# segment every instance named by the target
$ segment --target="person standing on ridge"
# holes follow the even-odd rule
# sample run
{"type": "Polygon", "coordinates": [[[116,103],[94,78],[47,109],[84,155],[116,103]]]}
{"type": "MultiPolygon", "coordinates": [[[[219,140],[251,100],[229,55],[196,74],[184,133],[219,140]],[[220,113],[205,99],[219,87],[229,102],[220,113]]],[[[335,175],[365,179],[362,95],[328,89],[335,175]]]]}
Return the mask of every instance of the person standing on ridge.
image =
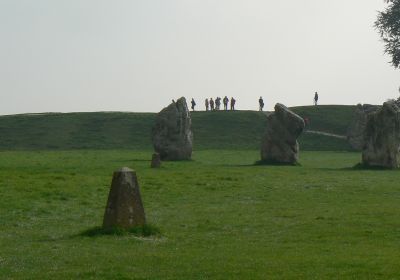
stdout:
{"type": "Polygon", "coordinates": [[[235,106],[236,100],[232,97],[230,101],[231,105],[231,110],[234,111],[235,110],[235,106]]]}
{"type": "Polygon", "coordinates": [[[209,102],[207,97],[205,100],[205,103],[206,111],[209,111],[209,102]]]}
{"type": "Polygon", "coordinates": [[[223,100],[224,108],[224,110],[228,110],[228,104],[229,100],[227,96],[225,96],[223,100]]]}
{"type": "Polygon", "coordinates": [[[195,109],[196,104],[193,98],[192,97],[191,104],[192,111],[196,110],[195,109]]]}
{"type": "Polygon", "coordinates": [[[220,110],[221,100],[220,96],[219,98],[218,96],[215,100],[215,104],[216,110],[220,110]]]}
{"type": "Polygon", "coordinates": [[[214,111],[214,101],[211,97],[209,102],[210,104],[210,110],[213,111],[214,111]]]}
{"type": "Polygon", "coordinates": [[[317,92],[315,92],[314,99],[314,105],[316,106],[318,103],[318,99],[319,97],[317,92]]]}
{"type": "Polygon", "coordinates": [[[259,111],[263,111],[264,106],[264,102],[261,96],[260,95],[259,102],[259,111]]]}

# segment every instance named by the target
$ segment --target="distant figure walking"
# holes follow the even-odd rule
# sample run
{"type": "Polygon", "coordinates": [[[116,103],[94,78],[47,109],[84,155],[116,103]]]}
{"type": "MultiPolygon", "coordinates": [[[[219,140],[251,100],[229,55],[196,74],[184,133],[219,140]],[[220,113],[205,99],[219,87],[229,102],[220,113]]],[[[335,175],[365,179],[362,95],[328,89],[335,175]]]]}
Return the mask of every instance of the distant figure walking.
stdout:
{"type": "Polygon", "coordinates": [[[315,92],[314,99],[314,104],[315,106],[318,105],[318,99],[319,97],[317,92],[315,92]]]}
{"type": "Polygon", "coordinates": [[[213,111],[214,111],[214,101],[211,97],[209,102],[210,104],[210,110],[213,111]]]}
{"type": "Polygon", "coordinates": [[[219,98],[218,96],[215,101],[215,104],[216,110],[220,110],[221,100],[220,96],[219,98]]]}
{"type": "Polygon", "coordinates": [[[229,100],[227,96],[225,96],[223,100],[224,108],[224,110],[228,110],[228,104],[229,100]]]}
{"type": "Polygon", "coordinates": [[[191,104],[192,111],[195,111],[195,108],[196,104],[193,98],[192,97],[191,104]]]}
{"type": "Polygon", "coordinates": [[[261,96],[260,95],[259,102],[259,111],[263,111],[264,106],[264,102],[261,96]]]}
{"type": "Polygon", "coordinates": [[[230,106],[232,111],[236,110],[235,109],[235,106],[236,100],[232,97],[230,101],[231,106],[230,106]]]}
{"type": "Polygon", "coordinates": [[[205,103],[206,111],[209,111],[209,102],[207,97],[205,100],[205,103]]]}

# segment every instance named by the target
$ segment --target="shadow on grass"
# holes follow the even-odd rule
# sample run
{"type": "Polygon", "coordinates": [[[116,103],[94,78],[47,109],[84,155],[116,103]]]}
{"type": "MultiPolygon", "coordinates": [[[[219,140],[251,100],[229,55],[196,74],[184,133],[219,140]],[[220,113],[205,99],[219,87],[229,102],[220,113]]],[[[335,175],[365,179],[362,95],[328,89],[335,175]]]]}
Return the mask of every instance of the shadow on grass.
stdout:
{"type": "Polygon", "coordinates": [[[151,162],[151,158],[149,159],[129,159],[113,160],[109,162],[151,162]]]}
{"type": "Polygon", "coordinates": [[[252,165],[257,166],[300,166],[302,165],[298,162],[294,163],[285,163],[271,160],[265,161],[267,160],[260,160],[258,161],[257,161],[252,165]]]}
{"type": "Polygon", "coordinates": [[[99,227],[95,227],[84,231],[77,236],[95,237],[107,235],[121,236],[132,235],[138,237],[143,237],[160,236],[161,234],[160,230],[157,227],[147,224],[143,226],[141,226],[133,227],[129,229],[126,229],[118,227],[107,228],[99,227]]]}
{"type": "Polygon", "coordinates": [[[295,163],[295,164],[276,162],[270,161],[260,161],[262,160],[249,164],[222,164],[218,166],[227,167],[246,167],[265,166],[283,166],[292,167],[303,166],[299,163],[295,163]]]}
{"type": "Polygon", "coordinates": [[[217,165],[215,166],[228,167],[253,167],[256,165],[254,164],[220,164],[222,165],[217,165]]]}
{"type": "Polygon", "coordinates": [[[84,231],[80,233],[71,235],[66,235],[55,238],[48,238],[37,240],[40,242],[56,242],[70,240],[81,237],[89,237],[112,236],[132,236],[140,238],[157,237],[161,237],[161,231],[156,227],[152,225],[146,224],[148,225],[135,227],[128,229],[121,228],[117,227],[109,228],[106,229],[100,226],[91,228],[84,231]]]}
{"type": "Polygon", "coordinates": [[[315,168],[319,170],[330,171],[397,171],[400,169],[396,169],[378,166],[371,166],[360,163],[350,167],[336,168],[331,168],[327,167],[315,168]]]}
{"type": "Polygon", "coordinates": [[[175,159],[177,160],[171,159],[161,159],[161,162],[172,163],[195,163],[196,161],[195,159],[191,158],[189,159],[175,159]]]}
{"type": "Polygon", "coordinates": [[[352,169],[357,170],[368,170],[385,171],[395,171],[399,169],[395,168],[386,167],[378,166],[374,166],[368,165],[361,163],[359,163],[352,167],[352,169]]]}

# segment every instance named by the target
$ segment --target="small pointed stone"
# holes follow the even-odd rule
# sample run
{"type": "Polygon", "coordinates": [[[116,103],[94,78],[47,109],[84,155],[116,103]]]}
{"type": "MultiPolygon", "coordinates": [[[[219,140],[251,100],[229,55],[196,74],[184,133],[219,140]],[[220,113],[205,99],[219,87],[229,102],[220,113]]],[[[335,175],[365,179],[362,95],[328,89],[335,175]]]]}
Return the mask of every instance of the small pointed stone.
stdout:
{"type": "Polygon", "coordinates": [[[146,222],[144,209],[141,198],[139,186],[137,179],[136,173],[134,170],[124,167],[114,172],[103,221],[103,228],[119,227],[127,229],[132,227],[145,225],[146,222]]]}
{"type": "Polygon", "coordinates": [[[159,168],[161,165],[161,160],[160,155],[159,153],[155,153],[152,155],[151,168],[159,168]]]}

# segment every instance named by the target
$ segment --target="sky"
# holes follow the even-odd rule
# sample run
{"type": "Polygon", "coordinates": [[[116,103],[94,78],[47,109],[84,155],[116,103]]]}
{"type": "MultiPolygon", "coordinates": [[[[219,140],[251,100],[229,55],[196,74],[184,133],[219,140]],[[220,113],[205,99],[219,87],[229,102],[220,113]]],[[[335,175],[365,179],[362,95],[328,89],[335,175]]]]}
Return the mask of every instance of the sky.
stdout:
{"type": "Polygon", "coordinates": [[[291,106],[311,105],[315,90],[319,93],[320,104],[349,104],[366,103],[377,104],[399,96],[400,72],[390,65],[390,57],[384,54],[382,41],[373,26],[378,11],[385,7],[384,0],[290,0],[286,1],[254,0],[17,0],[0,0],[0,115],[23,113],[112,111],[157,112],[179,97],[196,100],[198,110],[204,110],[204,98],[235,96],[237,110],[257,110],[259,96],[263,97],[268,111],[278,102],[291,106]]]}

